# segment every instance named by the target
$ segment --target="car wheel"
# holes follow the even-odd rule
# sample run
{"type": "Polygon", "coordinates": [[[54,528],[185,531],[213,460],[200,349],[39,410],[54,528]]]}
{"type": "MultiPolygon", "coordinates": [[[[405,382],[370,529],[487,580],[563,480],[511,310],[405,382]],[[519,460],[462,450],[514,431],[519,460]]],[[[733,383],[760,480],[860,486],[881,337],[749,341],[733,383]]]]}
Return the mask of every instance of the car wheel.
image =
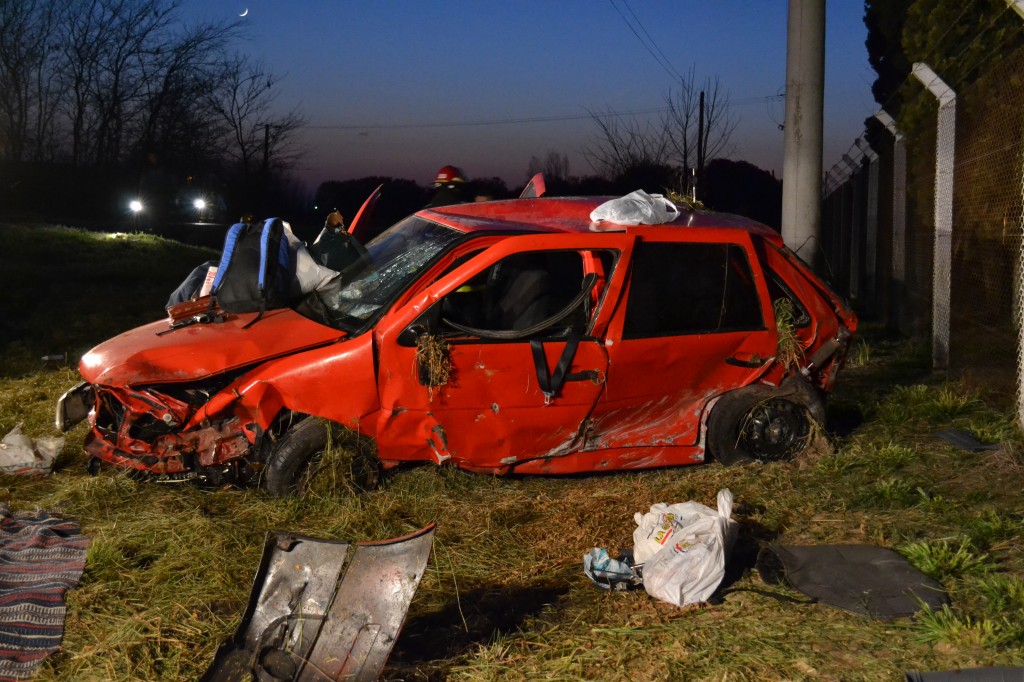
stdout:
{"type": "Polygon", "coordinates": [[[262,487],[272,496],[286,496],[306,493],[312,482],[325,468],[324,457],[329,445],[352,455],[338,462],[336,469],[344,473],[342,485],[346,484],[356,492],[375,489],[379,481],[379,461],[364,439],[337,424],[313,417],[307,417],[287,431],[275,445],[268,458],[261,482],[262,487]]]}
{"type": "Polygon", "coordinates": [[[812,420],[808,408],[795,391],[784,391],[766,386],[749,386],[724,395],[713,408],[708,421],[707,444],[712,457],[727,467],[754,461],[781,461],[789,459],[804,449],[810,438],[812,420]]]}

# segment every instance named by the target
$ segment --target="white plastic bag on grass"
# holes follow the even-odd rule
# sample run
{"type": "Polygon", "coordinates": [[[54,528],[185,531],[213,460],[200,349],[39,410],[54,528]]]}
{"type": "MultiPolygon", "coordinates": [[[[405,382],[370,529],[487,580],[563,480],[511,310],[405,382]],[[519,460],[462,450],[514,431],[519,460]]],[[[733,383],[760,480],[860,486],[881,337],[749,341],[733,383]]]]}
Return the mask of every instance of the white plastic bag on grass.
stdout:
{"type": "MultiPolygon", "coordinates": [[[[663,548],[671,544],[673,537],[677,531],[703,518],[718,515],[718,511],[698,502],[690,501],[674,504],[657,503],[651,506],[650,511],[644,514],[638,512],[633,515],[637,526],[633,534],[634,546],[634,560],[636,564],[643,564],[663,548]]],[[[729,509],[731,510],[732,496],[728,488],[718,492],[719,505],[721,509],[723,494],[728,496],[729,509]]]]}
{"type": "Polygon", "coordinates": [[[726,554],[732,542],[732,527],[731,516],[733,496],[727,488],[718,492],[717,511],[693,501],[674,505],[655,504],[647,515],[636,515],[639,526],[634,535],[636,564],[643,563],[643,581],[646,591],[657,599],[680,606],[705,601],[714,593],[724,576],[726,554]],[[655,543],[659,548],[652,554],[655,543]]]}
{"type": "Polygon", "coordinates": [[[673,221],[680,213],[678,207],[662,195],[658,194],[651,195],[642,190],[637,190],[629,194],[606,202],[593,209],[590,217],[593,222],[604,221],[627,225],[648,224],[663,224],[673,221]]]}
{"type": "Polygon", "coordinates": [[[39,476],[49,474],[52,470],[53,465],[65,442],[65,438],[42,438],[34,439],[22,433],[21,424],[17,424],[0,442],[0,473],[39,476]]]}

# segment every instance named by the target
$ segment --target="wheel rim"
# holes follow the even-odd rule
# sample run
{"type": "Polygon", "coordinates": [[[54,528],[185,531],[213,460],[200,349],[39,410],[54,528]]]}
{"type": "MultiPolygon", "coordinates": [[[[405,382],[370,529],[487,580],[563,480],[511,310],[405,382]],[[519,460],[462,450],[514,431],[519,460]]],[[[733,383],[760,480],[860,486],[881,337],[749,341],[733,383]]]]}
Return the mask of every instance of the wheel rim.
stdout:
{"type": "Polygon", "coordinates": [[[769,461],[782,459],[799,451],[805,443],[809,432],[809,423],[803,408],[788,400],[773,398],[760,403],[751,410],[742,426],[740,439],[745,449],[755,458],[769,461]]]}

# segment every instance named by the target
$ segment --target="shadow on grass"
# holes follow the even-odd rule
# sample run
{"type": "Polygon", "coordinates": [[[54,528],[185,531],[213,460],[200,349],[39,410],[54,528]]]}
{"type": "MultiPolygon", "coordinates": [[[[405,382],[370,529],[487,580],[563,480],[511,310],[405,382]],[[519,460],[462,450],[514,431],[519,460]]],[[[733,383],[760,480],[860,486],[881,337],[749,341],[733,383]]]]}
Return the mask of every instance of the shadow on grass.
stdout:
{"type": "Polygon", "coordinates": [[[546,606],[554,603],[570,589],[567,583],[546,582],[533,585],[489,588],[481,588],[461,593],[442,608],[432,613],[410,618],[405,624],[393,650],[384,673],[384,679],[397,680],[445,680],[445,672],[452,659],[470,651],[478,645],[492,642],[498,637],[515,631],[530,617],[537,614],[546,606]]]}
{"type": "Polygon", "coordinates": [[[756,566],[758,554],[763,546],[775,540],[780,533],[770,529],[759,523],[742,518],[743,515],[752,511],[751,505],[737,505],[736,514],[741,517],[733,519],[737,521],[738,531],[734,544],[727,557],[725,574],[716,594],[728,589],[756,566]]]}
{"type": "Polygon", "coordinates": [[[855,404],[845,401],[833,400],[828,403],[825,428],[828,434],[838,438],[845,439],[854,433],[865,421],[865,417],[862,408],[855,404]]]}

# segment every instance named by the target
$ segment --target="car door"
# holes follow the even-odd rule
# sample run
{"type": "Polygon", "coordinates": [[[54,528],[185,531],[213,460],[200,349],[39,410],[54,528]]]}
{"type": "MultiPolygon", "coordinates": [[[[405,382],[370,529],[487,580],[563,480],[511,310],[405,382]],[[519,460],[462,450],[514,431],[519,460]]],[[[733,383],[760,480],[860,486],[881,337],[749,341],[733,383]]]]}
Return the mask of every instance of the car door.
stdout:
{"type": "MultiPolygon", "coordinates": [[[[594,413],[585,450],[625,448],[651,448],[650,456],[669,458],[649,461],[642,466],[673,464],[672,456],[684,456],[686,461],[700,461],[700,451],[656,452],[656,448],[694,445],[699,441],[702,412],[709,398],[752,382],[768,368],[776,351],[777,335],[765,281],[755,266],[757,262],[749,236],[743,231],[724,237],[721,231],[689,230],[683,242],[654,232],[642,238],[632,252],[629,283],[622,310],[608,327],[609,366],[606,393],[594,413]]],[[[636,457],[638,462],[645,459],[642,449],[636,457]]]]}
{"type": "Polygon", "coordinates": [[[452,458],[459,466],[480,471],[504,472],[520,461],[570,452],[580,446],[579,433],[603,390],[608,362],[604,342],[593,333],[606,303],[604,293],[623,240],[621,236],[563,234],[507,238],[433,281],[378,326],[380,415],[376,433],[382,460],[431,459],[439,463],[452,458]],[[545,321],[573,307],[563,319],[544,327],[545,321]],[[433,373],[427,354],[436,360],[433,373]]]}

